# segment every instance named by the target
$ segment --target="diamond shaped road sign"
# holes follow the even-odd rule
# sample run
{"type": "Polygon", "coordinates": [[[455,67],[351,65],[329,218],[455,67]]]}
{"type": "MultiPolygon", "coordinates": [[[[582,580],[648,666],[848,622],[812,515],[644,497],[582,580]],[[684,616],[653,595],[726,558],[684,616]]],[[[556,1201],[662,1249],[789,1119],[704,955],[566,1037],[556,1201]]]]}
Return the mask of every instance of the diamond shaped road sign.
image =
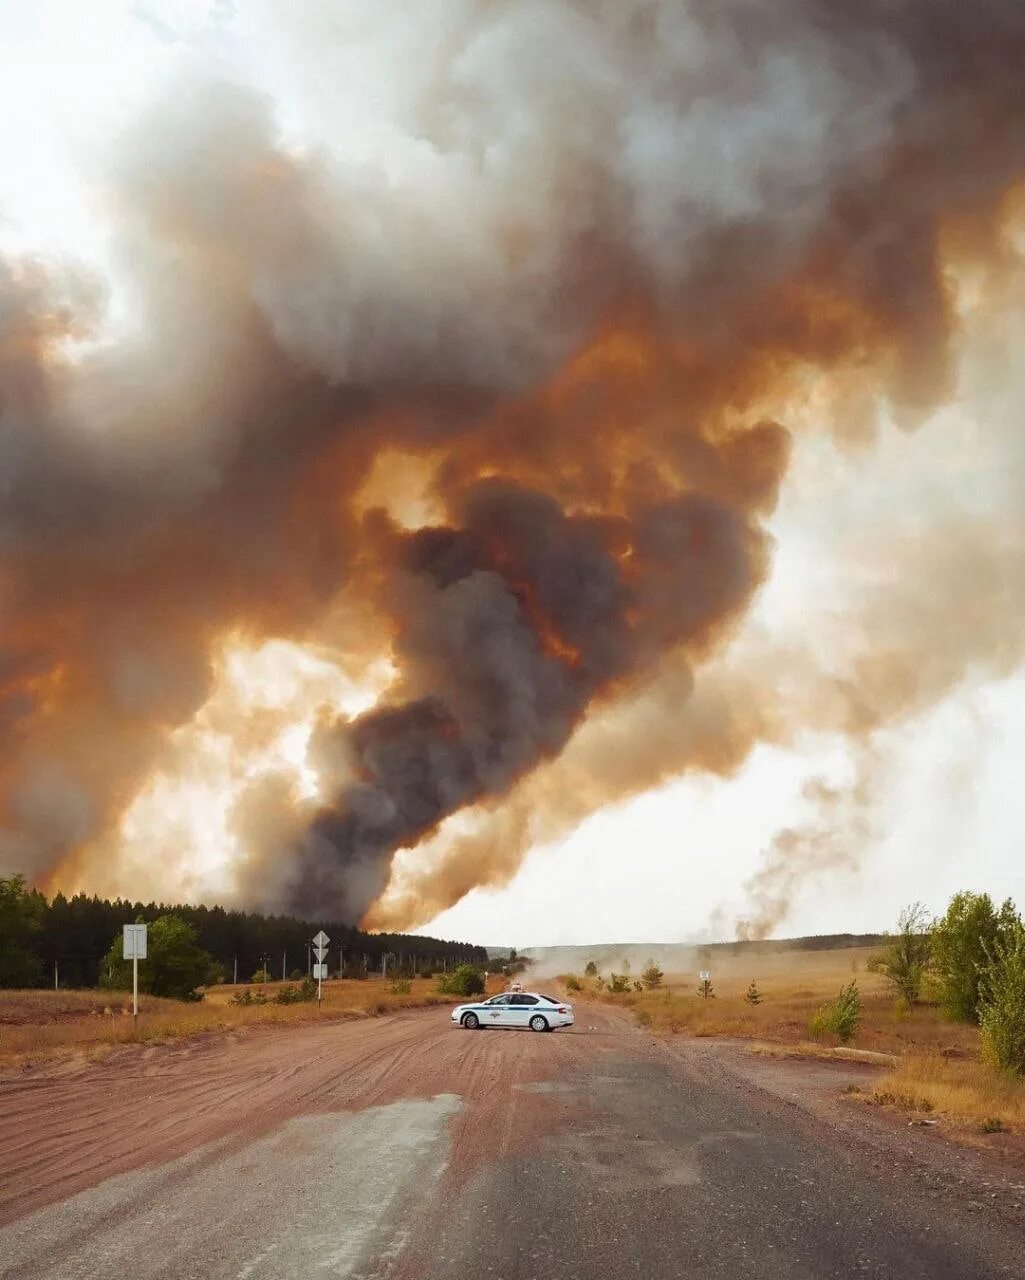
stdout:
{"type": "Polygon", "coordinates": [[[327,954],[327,948],[322,946],[315,945],[313,948],[313,952],[318,962],[322,962],[327,954]]]}
{"type": "Polygon", "coordinates": [[[325,947],[330,942],[330,938],[325,934],[323,930],[320,930],[312,940],[314,945],[321,947],[325,947]]]}

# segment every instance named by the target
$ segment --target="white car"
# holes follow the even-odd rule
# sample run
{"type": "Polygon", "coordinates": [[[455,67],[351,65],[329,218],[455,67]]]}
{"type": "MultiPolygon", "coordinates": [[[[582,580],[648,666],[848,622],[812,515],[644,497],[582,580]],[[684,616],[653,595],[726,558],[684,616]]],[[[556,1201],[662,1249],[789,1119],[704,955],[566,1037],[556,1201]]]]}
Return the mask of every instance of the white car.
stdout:
{"type": "Polygon", "coordinates": [[[573,1006],[538,993],[526,992],[508,992],[489,999],[457,1006],[452,1012],[451,1020],[465,1028],[473,1030],[489,1027],[514,1028],[529,1028],[536,1032],[552,1031],[558,1027],[568,1027],[574,1024],[573,1006]]]}

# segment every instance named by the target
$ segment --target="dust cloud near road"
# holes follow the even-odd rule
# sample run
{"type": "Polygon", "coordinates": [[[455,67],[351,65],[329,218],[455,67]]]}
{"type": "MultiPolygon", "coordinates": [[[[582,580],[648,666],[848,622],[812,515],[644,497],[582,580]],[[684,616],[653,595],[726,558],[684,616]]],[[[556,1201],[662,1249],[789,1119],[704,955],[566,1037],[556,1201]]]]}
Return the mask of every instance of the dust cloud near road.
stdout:
{"type": "Polygon", "coordinates": [[[912,1133],[840,1100],[843,1084],[870,1079],[864,1067],[756,1060],[734,1045],[689,1040],[658,1041],[613,1011],[580,1005],[575,1029],[547,1036],[515,1031],[470,1034],[451,1027],[446,1010],[414,1011],[383,1019],[120,1052],[100,1062],[0,1077],[0,1272],[6,1280],[98,1280],[110,1276],[261,1280],[332,1277],[373,1280],[582,1277],[899,1277],[903,1280],[1020,1275],[1022,1183],[951,1151],[924,1130],[912,1133]]]}

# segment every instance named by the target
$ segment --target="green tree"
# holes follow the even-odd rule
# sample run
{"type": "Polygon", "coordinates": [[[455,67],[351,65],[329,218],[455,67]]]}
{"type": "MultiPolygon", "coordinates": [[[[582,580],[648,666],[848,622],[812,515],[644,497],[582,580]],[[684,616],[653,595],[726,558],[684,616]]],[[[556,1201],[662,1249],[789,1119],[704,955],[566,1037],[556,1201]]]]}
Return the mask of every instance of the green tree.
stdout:
{"type": "Polygon", "coordinates": [[[592,960],[589,960],[586,965],[584,971],[585,976],[593,978],[597,976],[598,972],[596,963],[592,960]]]}
{"type": "Polygon", "coordinates": [[[977,1023],[979,1016],[980,983],[991,956],[1018,919],[1013,903],[1008,898],[997,911],[988,894],[962,892],[954,895],[944,916],[934,924],[931,937],[933,967],[938,980],[943,1007],[951,1018],[977,1023]]]}
{"type": "Polygon", "coordinates": [[[904,908],[898,918],[897,932],[889,941],[880,956],[873,959],[873,970],[885,976],[901,999],[910,1008],[920,1002],[924,978],[930,961],[932,942],[927,913],[923,904],[917,902],[904,908]]]}
{"type": "Polygon", "coordinates": [[[664,979],[664,973],[653,960],[649,960],[642,972],[641,976],[641,980],[645,988],[652,990],[661,986],[664,979]]]}
{"type": "Polygon", "coordinates": [[[998,1067],[1018,1075],[1025,1075],[1025,928],[1019,920],[1005,929],[992,948],[981,981],[979,1012],[983,1056],[998,1067]]]}
{"type": "Polygon", "coordinates": [[[39,896],[26,890],[24,877],[19,874],[8,877],[0,877],[0,988],[30,987],[37,984],[40,978],[41,966],[32,948],[40,927],[39,914],[39,896]]]}
{"type": "Polygon", "coordinates": [[[852,980],[850,984],[842,988],[836,1000],[820,1008],[810,1021],[809,1028],[812,1035],[818,1037],[827,1034],[833,1034],[843,1043],[850,1041],[856,1033],[861,1018],[861,1001],[856,982],[852,980]]]}
{"type": "Polygon", "coordinates": [[[470,964],[463,964],[446,974],[439,980],[438,989],[440,993],[467,997],[484,993],[485,986],[482,972],[470,964]]]}
{"type": "MultiPolygon", "coordinates": [[[[139,989],[156,996],[189,1000],[200,999],[197,988],[217,979],[218,967],[213,957],[198,946],[196,930],[177,915],[163,915],[149,925],[147,933],[147,959],[139,962],[139,989]]],[[[105,956],[103,986],[119,990],[130,989],[132,985],[132,962],[123,958],[123,936],[119,935],[105,956]]]]}

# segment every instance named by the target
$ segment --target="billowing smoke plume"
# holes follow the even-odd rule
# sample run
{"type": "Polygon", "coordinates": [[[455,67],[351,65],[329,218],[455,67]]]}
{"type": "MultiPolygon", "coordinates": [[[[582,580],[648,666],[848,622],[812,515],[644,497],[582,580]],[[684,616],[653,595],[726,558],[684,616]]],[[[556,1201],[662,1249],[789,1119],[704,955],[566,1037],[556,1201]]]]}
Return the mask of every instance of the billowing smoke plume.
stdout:
{"type": "MultiPolygon", "coordinates": [[[[237,78],[189,72],[113,145],[106,200],[126,320],[107,326],[103,285],[60,264],[12,259],[0,267],[0,725],[0,862],[42,878],[88,879],[127,804],[167,751],[168,734],[206,702],[225,637],[310,639],[340,659],[387,642],[397,677],[376,707],[355,717],[323,716],[310,748],[320,799],[304,801],[275,776],[254,782],[236,814],[246,849],[236,877],[243,898],[363,916],[385,888],[394,851],[421,843],[452,813],[483,804],[522,834],[533,771],[601,738],[601,708],[644,707],[645,691],[674,680],[680,715],[652,706],[659,733],[624,734],[583,779],[580,794],[597,804],[696,762],[732,768],[758,736],[783,737],[775,714],[727,692],[690,695],[692,671],[713,659],[768,570],[764,527],[788,464],[788,433],[774,419],[822,372],[911,424],[948,395],[957,325],[949,262],[988,262],[999,250],[1007,196],[1025,169],[1025,12],[1016,1],[954,2],[652,4],[645,0],[494,5],[478,0],[413,5],[304,4],[253,8],[306,97],[317,145],[298,146],[270,99],[237,78]],[[382,459],[418,459],[438,518],[418,528],[362,499],[382,459]],[[366,637],[341,626],[354,603],[376,619],[366,637]]],[[[493,873],[469,843],[401,909],[401,922],[417,919],[493,873]]]]}

